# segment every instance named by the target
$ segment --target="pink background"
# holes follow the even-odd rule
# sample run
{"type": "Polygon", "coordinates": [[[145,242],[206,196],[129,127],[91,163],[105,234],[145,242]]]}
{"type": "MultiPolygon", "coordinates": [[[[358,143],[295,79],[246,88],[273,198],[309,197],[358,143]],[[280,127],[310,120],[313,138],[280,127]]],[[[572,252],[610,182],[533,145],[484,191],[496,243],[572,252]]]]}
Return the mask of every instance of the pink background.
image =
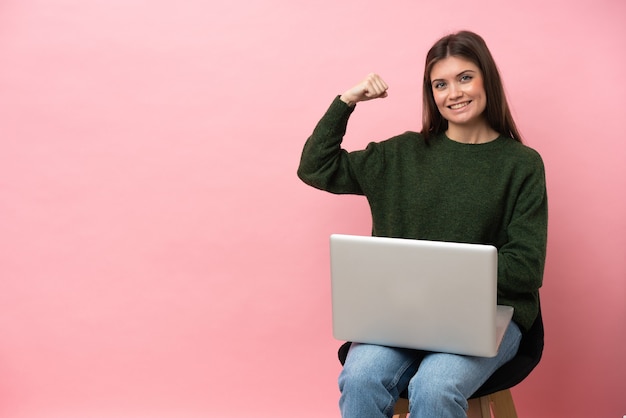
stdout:
{"type": "Polygon", "coordinates": [[[544,360],[530,378],[513,390],[519,414],[524,417],[620,417],[626,413],[626,287],[626,146],[624,138],[626,87],[626,3],[620,0],[436,1],[280,1],[3,0],[0,7],[0,416],[13,418],[144,417],[214,417],[237,409],[240,416],[285,417],[289,408],[302,417],[338,417],[336,377],[340,369],[335,355],[338,342],[331,337],[327,241],[330,232],[368,234],[370,226],[367,206],[363,198],[331,196],[302,185],[295,175],[302,144],[332,99],[373,70],[381,74],[391,86],[388,100],[362,105],[353,117],[346,145],[352,149],[406,130],[420,129],[422,61],[429,46],[443,34],[467,27],[485,37],[502,71],[515,116],[528,144],[544,155],[550,192],[549,254],[542,297],[547,334],[544,360]]]}

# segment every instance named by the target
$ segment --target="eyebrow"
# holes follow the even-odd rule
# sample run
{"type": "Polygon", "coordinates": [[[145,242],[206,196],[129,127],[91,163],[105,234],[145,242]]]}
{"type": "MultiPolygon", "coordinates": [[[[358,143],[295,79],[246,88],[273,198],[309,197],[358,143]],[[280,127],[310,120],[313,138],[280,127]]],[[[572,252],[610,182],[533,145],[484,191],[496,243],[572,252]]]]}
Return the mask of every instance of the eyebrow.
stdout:
{"type": "MultiPolygon", "coordinates": [[[[466,69],[468,70],[464,70],[455,76],[457,78],[467,73],[476,73],[477,71],[470,69],[466,69]]],[[[433,79],[432,81],[431,79],[431,84],[433,84],[436,82],[445,81],[445,79],[433,79]]]]}

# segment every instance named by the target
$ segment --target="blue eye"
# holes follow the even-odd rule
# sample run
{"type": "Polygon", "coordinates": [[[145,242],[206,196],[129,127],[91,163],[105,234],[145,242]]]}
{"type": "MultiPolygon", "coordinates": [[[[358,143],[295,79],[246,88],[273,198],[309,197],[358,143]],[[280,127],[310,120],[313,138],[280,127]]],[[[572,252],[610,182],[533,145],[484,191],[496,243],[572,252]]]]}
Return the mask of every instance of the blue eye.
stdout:
{"type": "Polygon", "coordinates": [[[437,89],[441,89],[445,87],[445,83],[443,82],[438,82],[434,84],[434,88],[437,89]]]}
{"type": "Polygon", "coordinates": [[[473,78],[472,76],[465,74],[467,75],[464,75],[460,77],[460,81],[463,82],[471,81],[473,78]]]}

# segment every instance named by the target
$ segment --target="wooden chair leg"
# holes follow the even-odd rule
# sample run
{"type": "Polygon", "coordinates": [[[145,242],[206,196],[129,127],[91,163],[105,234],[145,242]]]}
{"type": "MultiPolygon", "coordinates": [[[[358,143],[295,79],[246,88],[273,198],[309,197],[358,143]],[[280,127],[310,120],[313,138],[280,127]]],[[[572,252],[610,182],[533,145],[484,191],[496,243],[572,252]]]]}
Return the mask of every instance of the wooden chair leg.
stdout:
{"type": "Polygon", "coordinates": [[[468,400],[468,404],[469,406],[467,414],[468,418],[491,418],[489,403],[489,396],[485,396],[480,398],[476,398],[468,400]]]}
{"type": "Polygon", "coordinates": [[[510,390],[503,390],[490,395],[491,405],[493,410],[494,418],[517,418],[517,414],[515,408],[512,396],[510,390]]]}
{"type": "Polygon", "coordinates": [[[408,399],[402,398],[400,398],[397,402],[394,408],[394,417],[403,418],[407,418],[407,416],[409,412],[409,404],[408,399]]]}
{"type": "Polygon", "coordinates": [[[514,404],[510,390],[504,390],[482,397],[469,400],[468,418],[491,418],[493,412],[493,418],[517,418],[517,414],[515,409],[514,404]]]}
{"type": "MultiPolygon", "coordinates": [[[[491,418],[493,413],[493,418],[518,418],[514,405],[513,399],[510,390],[504,390],[483,397],[471,399],[468,402],[469,406],[467,414],[468,418],[491,418]]],[[[394,410],[394,417],[403,418],[407,418],[409,411],[408,399],[400,398],[396,404],[394,410]]]]}

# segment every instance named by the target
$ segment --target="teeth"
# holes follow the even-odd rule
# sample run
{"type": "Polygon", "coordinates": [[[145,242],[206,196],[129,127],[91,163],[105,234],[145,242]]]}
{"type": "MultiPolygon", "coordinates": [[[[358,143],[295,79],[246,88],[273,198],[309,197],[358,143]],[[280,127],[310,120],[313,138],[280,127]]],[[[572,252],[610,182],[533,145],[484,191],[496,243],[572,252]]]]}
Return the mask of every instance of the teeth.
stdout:
{"type": "Polygon", "coordinates": [[[459,109],[468,105],[470,103],[468,102],[463,102],[465,103],[461,103],[450,106],[451,109],[459,109]]]}

